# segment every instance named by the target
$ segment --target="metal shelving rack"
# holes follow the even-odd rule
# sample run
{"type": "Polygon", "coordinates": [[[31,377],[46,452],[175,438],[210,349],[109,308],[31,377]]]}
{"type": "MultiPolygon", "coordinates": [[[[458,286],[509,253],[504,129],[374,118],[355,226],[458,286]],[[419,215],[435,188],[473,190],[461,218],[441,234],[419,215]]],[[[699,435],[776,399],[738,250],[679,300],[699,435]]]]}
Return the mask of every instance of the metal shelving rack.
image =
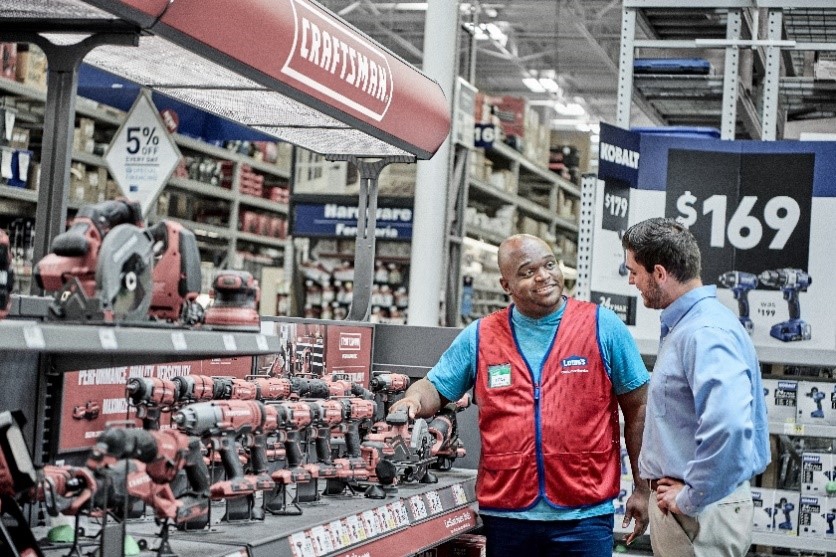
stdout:
{"type": "Polygon", "coordinates": [[[836,51],[836,7],[825,0],[694,0],[685,8],[676,0],[625,0],[623,5],[617,117],[617,126],[629,128],[633,85],[670,125],[719,125],[723,139],[745,138],[772,140],[782,135],[784,120],[808,113],[836,114],[836,90],[831,81],[799,76],[803,51],[836,51]],[[698,54],[709,49],[722,49],[724,53],[723,74],[716,76],[657,75],[633,76],[633,65],[636,48],[657,49],[686,49],[698,54]],[[750,68],[752,83],[740,79],[750,68]],[[761,95],[755,100],[750,91],[758,89],[761,95]],[[636,38],[637,30],[649,38],[636,38]]]}
{"type": "MultiPolygon", "coordinates": [[[[204,232],[226,242],[227,257],[233,261],[239,239],[253,244],[284,250],[287,240],[238,231],[238,209],[243,206],[271,212],[287,218],[289,212],[287,204],[243,194],[238,189],[238,179],[241,165],[246,165],[263,174],[290,181],[290,171],[204,142],[184,135],[174,134],[174,141],[182,149],[232,162],[235,166],[233,188],[227,189],[198,181],[175,177],[171,178],[163,191],[174,189],[184,191],[208,198],[222,199],[230,202],[230,217],[227,226],[216,226],[173,218],[189,228],[204,232]]],[[[116,109],[104,108],[89,100],[79,98],[77,113],[110,127],[117,127],[124,121],[125,115],[116,109]]],[[[45,102],[45,94],[41,90],[5,79],[0,79],[0,92],[27,100],[45,102]]],[[[38,200],[38,191],[0,186],[0,199],[10,199],[34,205],[38,200]]],[[[107,168],[107,164],[102,157],[90,153],[74,151],[71,155],[71,160],[96,168],[107,168]]],[[[23,113],[27,123],[39,123],[38,115],[23,113]]],[[[68,201],[68,208],[76,209],[83,203],[76,201],[68,201]]]]}

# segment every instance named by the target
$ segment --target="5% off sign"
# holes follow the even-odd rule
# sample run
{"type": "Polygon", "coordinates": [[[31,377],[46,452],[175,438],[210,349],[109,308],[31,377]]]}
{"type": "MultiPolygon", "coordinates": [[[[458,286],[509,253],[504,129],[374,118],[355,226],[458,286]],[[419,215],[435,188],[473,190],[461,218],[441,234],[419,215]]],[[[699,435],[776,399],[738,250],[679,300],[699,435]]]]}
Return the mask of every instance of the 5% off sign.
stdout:
{"type": "Polygon", "coordinates": [[[126,197],[140,202],[143,214],[147,215],[159,192],[168,181],[182,156],[167,129],[147,90],[143,90],[137,98],[126,119],[112,140],[105,157],[111,172],[126,197]]]}

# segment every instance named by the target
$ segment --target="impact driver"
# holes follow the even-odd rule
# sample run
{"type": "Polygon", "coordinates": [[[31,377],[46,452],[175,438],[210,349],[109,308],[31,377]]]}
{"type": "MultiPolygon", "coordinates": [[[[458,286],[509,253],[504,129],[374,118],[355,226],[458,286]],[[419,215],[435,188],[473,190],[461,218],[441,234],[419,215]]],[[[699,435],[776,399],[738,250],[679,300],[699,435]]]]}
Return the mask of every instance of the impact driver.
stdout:
{"type": "Polygon", "coordinates": [[[787,268],[781,269],[763,271],[759,277],[761,284],[771,288],[777,288],[782,291],[784,299],[788,301],[789,319],[773,325],[770,331],[770,336],[785,342],[811,339],[811,325],[800,318],[800,311],[799,292],[806,292],[812,281],[809,274],[799,269],[787,268]]]}
{"type": "Polygon", "coordinates": [[[734,296],[738,303],[739,320],[749,334],[751,335],[753,331],[753,323],[749,315],[749,309],[748,292],[758,286],[758,277],[754,274],[746,272],[733,270],[724,273],[718,277],[718,281],[721,286],[731,289],[734,296]]]}

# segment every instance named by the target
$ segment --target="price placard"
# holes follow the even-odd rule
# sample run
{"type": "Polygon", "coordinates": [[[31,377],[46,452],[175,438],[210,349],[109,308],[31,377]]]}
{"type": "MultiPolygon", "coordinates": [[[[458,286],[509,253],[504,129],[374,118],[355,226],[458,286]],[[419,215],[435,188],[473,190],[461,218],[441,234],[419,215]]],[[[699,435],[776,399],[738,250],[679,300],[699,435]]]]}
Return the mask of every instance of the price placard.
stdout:
{"type": "Polygon", "coordinates": [[[630,190],[629,186],[613,179],[607,181],[604,187],[602,228],[606,230],[614,231],[621,234],[628,228],[628,222],[630,199],[630,190]]]}
{"type": "Polygon", "coordinates": [[[785,268],[808,270],[814,159],[812,154],[779,154],[700,152],[671,148],[668,160],[668,180],[665,214],[688,227],[696,237],[702,252],[702,278],[704,283],[715,284],[721,275],[729,271],[742,271],[758,275],[764,271],[785,268]]]}

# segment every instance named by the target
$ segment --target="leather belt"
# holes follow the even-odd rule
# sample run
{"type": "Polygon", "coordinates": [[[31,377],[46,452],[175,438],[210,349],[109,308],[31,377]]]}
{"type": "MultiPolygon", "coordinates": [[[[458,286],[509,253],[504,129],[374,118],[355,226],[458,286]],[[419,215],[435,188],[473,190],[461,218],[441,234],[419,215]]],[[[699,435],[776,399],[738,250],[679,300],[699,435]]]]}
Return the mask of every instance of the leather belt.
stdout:
{"type": "MultiPolygon", "coordinates": [[[[657,491],[658,485],[660,479],[650,479],[652,480],[647,480],[651,491],[657,491]]],[[[671,478],[675,481],[676,481],[684,483],[683,480],[682,480],[675,478],[671,478]]]]}

